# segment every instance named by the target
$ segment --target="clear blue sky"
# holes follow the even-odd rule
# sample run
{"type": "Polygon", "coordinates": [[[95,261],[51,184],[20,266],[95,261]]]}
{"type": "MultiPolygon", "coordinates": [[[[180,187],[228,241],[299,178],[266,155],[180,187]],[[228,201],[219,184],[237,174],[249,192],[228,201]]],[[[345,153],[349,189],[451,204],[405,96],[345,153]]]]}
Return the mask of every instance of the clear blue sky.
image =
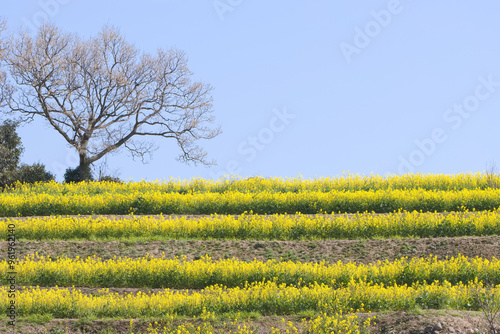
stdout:
{"type": "MultiPolygon", "coordinates": [[[[500,164],[500,27],[500,3],[492,0],[478,2],[450,0],[436,1],[330,1],[241,0],[165,1],[91,1],[65,0],[13,1],[2,0],[0,15],[7,19],[10,33],[23,26],[33,30],[45,16],[64,30],[86,36],[95,35],[105,23],[117,26],[129,40],[145,52],[175,47],[186,51],[194,78],[212,84],[216,122],[224,132],[214,139],[200,143],[219,164],[211,168],[190,166],[176,161],[177,146],[164,140],[148,165],[132,160],[125,150],[106,159],[109,169],[125,180],[204,177],[209,178],[227,174],[295,177],[301,175],[306,178],[338,175],[344,172],[383,175],[410,171],[430,173],[452,173],[483,171],[492,160],[500,164]]],[[[61,179],[65,168],[76,166],[75,152],[66,145],[63,138],[41,120],[22,127],[20,132],[26,150],[22,160],[27,163],[42,162],[61,179]]]]}

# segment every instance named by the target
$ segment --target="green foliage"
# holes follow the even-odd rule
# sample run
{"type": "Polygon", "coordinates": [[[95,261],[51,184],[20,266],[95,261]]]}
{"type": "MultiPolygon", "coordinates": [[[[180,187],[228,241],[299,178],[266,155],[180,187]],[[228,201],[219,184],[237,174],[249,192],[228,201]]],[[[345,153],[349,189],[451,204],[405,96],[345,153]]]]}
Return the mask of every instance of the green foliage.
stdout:
{"type": "Polygon", "coordinates": [[[51,321],[53,318],[51,314],[30,314],[32,315],[28,315],[26,320],[31,323],[38,324],[45,324],[51,321]]]}
{"type": "Polygon", "coordinates": [[[30,165],[23,164],[14,172],[15,179],[22,183],[48,182],[55,179],[54,175],[46,170],[45,165],[38,163],[34,163],[36,164],[30,165]]]}
{"type": "MultiPolygon", "coordinates": [[[[75,168],[70,168],[66,169],[64,176],[64,182],[69,183],[73,182],[92,181],[97,180],[92,176],[91,166],[87,165],[84,170],[84,180],[80,172],[80,165],[75,168]],[[88,177],[85,181],[85,174],[88,177]]],[[[108,182],[123,183],[118,177],[109,175],[102,175],[101,170],[97,178],[99,182],[108,182]]]]}
{"type": "Polygon", "coordinates": [[[101,182],[113,182],[120,183],[122,182],[119,177],[109,176],[111,175],[106,175],[99,178],[100,183],[101,182]]]}
{"type": "Polygon", "coordinates": [[[46,182],[54,180],[55,176],[46,170],[43,164],[37,163],[30,165],[22,164],[19,166],[20,157],[23,152],[24,148],[22,147],[21,140],[16,131],[17,127],[19,123],[10,120],[6,120],[0,127],[0,187],[4,188],[15,183],[17,181],[24,183],[46,182]]]}
{"type": "MultiPolygon", "coordinates": [[[[79,182],[83,181],[81,177],[80,168],[80,166],[79,166],[75,168],[70,168],[66,169],[64,176],[64,179],[66,183],[75,182],[79,182]]],[[[92,176],[91,170],[89,165],[84,166],[84,175],[88,175],[89,177],[87,181],[92,181],[94,180],[92,176]]]]}
{"type": "Polygon", "coordinates": [[[21,140],[16,131],[18,123],[7,119],[0,127],[0,186],[4,187],[13,181],[13,176],[19,163],[20,157],[24,149],[22,148],[21,140]]]}

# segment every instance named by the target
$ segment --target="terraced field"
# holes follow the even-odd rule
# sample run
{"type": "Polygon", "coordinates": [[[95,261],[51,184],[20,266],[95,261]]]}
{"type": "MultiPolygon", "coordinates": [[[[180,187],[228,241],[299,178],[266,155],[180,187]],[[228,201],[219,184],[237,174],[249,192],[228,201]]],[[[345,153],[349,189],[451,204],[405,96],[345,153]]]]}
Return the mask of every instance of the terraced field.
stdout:
{"type": "Polygon", "coordinates": [[[3,332],[34,333],[422,333],[466,333],[476,330],[485,334],[491,329],[484,314],[486,300],[491,306],[500,305],[500,178],[479,173],[455,175],[412,175],[385,177],[348,175],[343,177],[308,180],[298,179],[280,179],[173,180],[162,182],[56,184],[18,185],[0,194],[1,236],[0,269],[0,304],[7,312],[0,325],[3,332]]]}

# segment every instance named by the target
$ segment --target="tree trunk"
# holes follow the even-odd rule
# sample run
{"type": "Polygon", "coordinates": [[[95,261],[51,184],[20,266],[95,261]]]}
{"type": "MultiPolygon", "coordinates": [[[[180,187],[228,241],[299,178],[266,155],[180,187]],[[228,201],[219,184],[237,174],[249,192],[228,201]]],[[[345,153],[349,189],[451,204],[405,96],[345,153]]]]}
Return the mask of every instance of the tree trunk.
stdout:
{"type": "Polygon", "coordinates": [[[79,167],[79,181],[87,181],[91,180],[91,173],[89,163],[88,165],[86,154],[80,154],[79,156],[80,160],[79,167]]]}

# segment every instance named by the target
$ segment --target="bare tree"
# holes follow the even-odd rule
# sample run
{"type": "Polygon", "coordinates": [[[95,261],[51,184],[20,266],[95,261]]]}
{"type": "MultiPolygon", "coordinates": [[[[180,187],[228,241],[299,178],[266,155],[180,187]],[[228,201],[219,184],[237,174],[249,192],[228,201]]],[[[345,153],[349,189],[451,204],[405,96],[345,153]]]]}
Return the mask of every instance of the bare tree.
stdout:
{"type": "Polygon", "coordinates": [[[492,160],[487,166],[486,170],[485,171],[486,176],[487,186],[491,188],[496,189],[500,187],[500,176],[498,172],[496,164],[494,160],[492,160]]]}
{"type": "Polygon", "coordinates": [[[105,26],[96,37],[85,40],[76,35],[61,32],[57,27],[45,23],[34,38],[23,31],[13,39],[6,58],[16,89],[9,105],[11,110],[20,113],[26,121],[40,115],[79,153],[80,180],[89,179],[88,166],[109,153],[123,146],[131,152],[132,156],[144,159],[156,147],[149,141],[144,141],[145,137],[156,136],[175,140],[180,148],[179,161],[211,164],[202,148],[195,143],[200,139],[211,139],[220,133],[220,128],[210,128],[208,124],[213,123],[211,86],[192,81],[185,54],[178,50],[173,49],[166,51],[159,49],[155,55],[143,54],[133,45],[127,42],[116,28],[105,26]]]}
{"type": "Polygon", "coordinates": [[[6,22],[4,19],[0,18],[0,107],[2,107],[5,102],[6,102],[8,98],[8,94],[9,90],[7,89],[6,78],[6,74],[2,69],[3,61],[5,56],[6,50],[6,43],[1,39],[1,35],[4,30],[6,30],[6,22]]]}

